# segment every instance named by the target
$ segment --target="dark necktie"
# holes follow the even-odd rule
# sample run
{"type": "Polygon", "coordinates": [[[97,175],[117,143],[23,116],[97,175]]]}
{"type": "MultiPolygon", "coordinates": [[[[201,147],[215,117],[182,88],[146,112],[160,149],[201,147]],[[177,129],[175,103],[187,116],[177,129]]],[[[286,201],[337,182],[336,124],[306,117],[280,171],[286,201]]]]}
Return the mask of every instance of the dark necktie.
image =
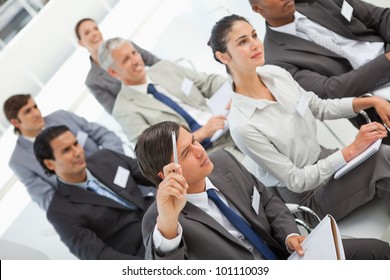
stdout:
{"type": "Polygon", "coordinates": [[[190,128],[191,132],[193,132],[197,130],[202,127],[197,122],[197,121],[190,116],[185,110],[180,107],[177,103],[167,96],[157,91],[154,85],[153,84],[149,84],[147,90],[147,92],[151,94],[158,100],[168,106],[175,111],[185,119],[188,124],[190,128]]]}
{"type": "Polygon", "coordinates": [[[209,199],[212,200],[222,213],[245,237],[267,260],[276,260],[277,258],[276,256],[263,240],[258,236],[247,222],[236,213],[221,200],[216,193],[214,189],[209,189],[206,191],[209,199]]]}
{"type": "MultiPolygon", "coordinates": [[[[156,99],[168,106],[175,111],[185,119],[188,124],[190,128],[191,132],[193,132],[201,128],[201,125],[193,118],[182,108],[173,100],[167,96],[157,91],[154,85],[153,84],[149,84],[147,90],[147,92],[153,95],[155,99],[156,99]]],[[[206,149],[212,146],[212,141],[211,143],[210,138],[206,138],[201,142],[202,146],[206,149]]]]}
{"type": "Polygon", "coordinates": [[[138,207],[120,197],[119,196],[112,193],[102,187],[94,180],[88,180],[87,183],[87,189],[94,192],[99,195],[109,198],[115,201],[125,207],[134,210],[138,210],[138,207]]]}

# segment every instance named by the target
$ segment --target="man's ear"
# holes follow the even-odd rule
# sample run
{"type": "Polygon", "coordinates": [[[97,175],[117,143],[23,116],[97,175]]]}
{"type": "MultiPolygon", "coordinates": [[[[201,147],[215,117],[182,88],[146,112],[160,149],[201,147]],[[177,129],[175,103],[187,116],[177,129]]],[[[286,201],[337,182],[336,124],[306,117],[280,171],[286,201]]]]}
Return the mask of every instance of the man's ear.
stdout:
{"type": "Polygon", "coordinates": [[[14,118],[10,119],[10,122],[14,127],[19,128],[20,126],[20,122],[17,118],[14,118]]]}
{"type": "Polygon", "coordinates": [[[258,4],[253,4],[252,6],[252,10],[256,13],[260,13],[258,14],[262,15],[263,10],[258,4]]]}
{"type": "Polygon", "coordinates": [[[109,67],[107,70],[108,73],[113,77],[117,78],[118,80],[118,74],[113,68],[109,67]]]}
{"type": "Polygon", "coordinates": [[[45,159],[43,162],[46,167],[50,170],[55,172],[55,168],[54,161],[50,159],[45,159]]]}
{"type": "Polygon", "coordinates": [[[165,178],[165,177],[162,171],[159,171],[161,172],[157,172],[159,173],[157,174],[160,179],[164,180],[165,178]]]}
{"type": "Polygon", "coordinates": [[[227,64],[231,59],[229,54],[228,53],[224,53],[217,51],[215,54],[219,61],[220,61],[224,64],[227,64]]]}

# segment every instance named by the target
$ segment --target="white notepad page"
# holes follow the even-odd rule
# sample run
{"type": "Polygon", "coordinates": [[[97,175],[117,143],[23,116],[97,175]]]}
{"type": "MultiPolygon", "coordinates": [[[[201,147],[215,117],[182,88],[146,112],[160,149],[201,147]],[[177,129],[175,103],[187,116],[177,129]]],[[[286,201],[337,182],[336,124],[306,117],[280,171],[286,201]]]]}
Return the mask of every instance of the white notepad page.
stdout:
{"type": "Polygon", "coordinates": [[[366,150],[350,161],[344,166],[337,171],[334,176],[335,179],[338,179],[354,168],[358,165],[363,162],[371,156],[378,151],[382,141],[382,139],[378,139],[366,149],[366,150]]]}

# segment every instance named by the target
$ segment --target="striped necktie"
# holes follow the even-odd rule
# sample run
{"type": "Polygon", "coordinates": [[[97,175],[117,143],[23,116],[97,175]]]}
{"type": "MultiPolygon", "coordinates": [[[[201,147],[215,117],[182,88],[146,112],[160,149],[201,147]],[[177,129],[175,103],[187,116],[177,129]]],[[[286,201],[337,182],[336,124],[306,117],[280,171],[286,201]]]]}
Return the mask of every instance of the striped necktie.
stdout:
{"type": "Polygon", "coordinates": [[[345,51],[328,36],[324,36],[324,35],[317,32],[317,31],[307,27],[303,21],[307,19],[299,19],[296,24],[296,26],[297,30],[303,33],[311,40],[318,45],[319,45],[345,58],[350,62],[353,68],[354,69],[355,69],[359,68],[359,64],[358,60],[354,56],[349,53],[345,51]]]}

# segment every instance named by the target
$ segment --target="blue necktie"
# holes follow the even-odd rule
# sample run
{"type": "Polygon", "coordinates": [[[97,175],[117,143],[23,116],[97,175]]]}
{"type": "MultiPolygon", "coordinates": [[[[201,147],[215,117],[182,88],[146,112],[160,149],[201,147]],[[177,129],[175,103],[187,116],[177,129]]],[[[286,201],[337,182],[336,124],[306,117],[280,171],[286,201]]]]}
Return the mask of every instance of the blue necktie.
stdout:
{"type": "MultiPolygon", "coordinates": [[[[155,99],[156,99],[168,106],[175,111],[185,119],[188,124],[190,128],[191,132],[193,132],[201,128],[201,125],[193,118],[182,108],[174,101],[170,98],[162,93],[158,92],[153,84],[149,84],[147,90],[147,92],[153,95],[155,99]]],[[[210,138],[206,138],[201,142],[202,146],[206,149],[210,147],[211,147],[212,143],[210,140],[210,138]]]]}
{"type": "Polygon", "coordinates": [[[221,200],[216,193],[214,189],[209,189],[206,191],[209,199],[212,200],[226,218],[244,235],[247,240],[251,242],[256,249],[268,260],[276,260],[277,258],[276,256],[263,240],[258,236],[247,222],[236,213],[221,200]]]}
{"type": "Polygon", "coordinates": [[[94,180],[88,180],[87,183],[87,189],[92,191],[99,195],[109,198],[126,207],[127,208],[134,210],[138,210],[138,207],[120,197],[110,192],[102,187],[94,180]]]}

